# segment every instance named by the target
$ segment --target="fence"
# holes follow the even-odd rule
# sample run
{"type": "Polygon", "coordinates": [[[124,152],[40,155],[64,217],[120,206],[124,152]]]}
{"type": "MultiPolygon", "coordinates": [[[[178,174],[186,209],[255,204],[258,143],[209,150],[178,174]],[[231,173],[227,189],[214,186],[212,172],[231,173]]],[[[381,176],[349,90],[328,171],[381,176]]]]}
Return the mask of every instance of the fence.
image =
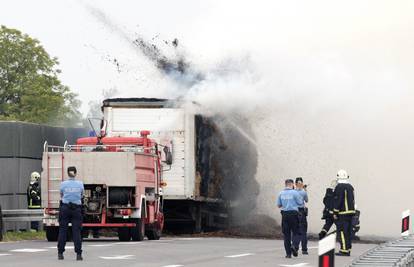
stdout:
{"type": "MultiPolygon", "coordinates": [[[[27,223],[26,230],[30,230],[30,222],[33,221],[42,221],[43,217],[43,210],[41,209],[28,209],[6,210],[1,210],[1,207],[0,210],[0,232],[3,233],[6,231],[5,223],[12,222],[25,222],[27,223]]],[[[39,227],[43,226],[40,222],[39,227]]]]}
{"type": "Polygon", "coordinates": [[[368,251],[364,254],[354,260],[350,266],[351,267],[358,267],[362,266],[367,267],[380,267],[384,266],[407,267],[414,267],[414,236],[410,234],[410,236],[394,241],[389,242],[378,246],[368,251]]]}

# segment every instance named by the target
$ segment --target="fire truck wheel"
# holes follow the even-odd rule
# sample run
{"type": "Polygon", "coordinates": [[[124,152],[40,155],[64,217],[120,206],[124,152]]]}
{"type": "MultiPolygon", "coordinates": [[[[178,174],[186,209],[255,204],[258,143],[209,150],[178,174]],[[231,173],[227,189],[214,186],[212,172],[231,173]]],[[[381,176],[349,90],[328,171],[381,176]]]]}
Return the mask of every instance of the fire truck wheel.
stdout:
{"type": "Polygon", "coordinates": [[[129,229],[130,228],[125,227],[121,227],[119,228],[118,229],[118,237],[120,241],[125,242],[130,241],[131,237],[131,235],[129,229]]]}
{"type": "Polygon", "coordinates": [[[161,236],[161,230],[157,229],[152,229],[148,231],[147,230],[146,234],[149,240],[159,240],[161,236]]]}
{"type": "Polygon", "coordinates": [[[132,240],[135,241],[141,241],[144,239],[145,231],[145,224],[142,219],[137,219],[136,222],[136,227],[131,228],[131,232],[132,240]]]}
{"type": "Polygon", "coordinates": [[[59,228],[56,226],[45,226],[46,235],[47,241],[52,242],[56,242],[58,240],[59,228]]]}

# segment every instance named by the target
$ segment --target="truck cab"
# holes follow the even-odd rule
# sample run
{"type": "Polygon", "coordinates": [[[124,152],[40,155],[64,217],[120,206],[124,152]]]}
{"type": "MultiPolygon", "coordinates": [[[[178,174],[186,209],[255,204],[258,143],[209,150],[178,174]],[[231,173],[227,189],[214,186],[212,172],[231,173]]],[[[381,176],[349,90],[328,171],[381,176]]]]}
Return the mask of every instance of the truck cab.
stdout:
{"type": "Polygon", "coordinates": [[[169,154],[158,143],[149,137],[150,131],[142,131],[134,136],[124,137],[87,137],[78,139],[75,145],[64,145],[63,147],[49,146],[45,142],[42,164],[42,206],[44,210],[44,217],[43,221],[48,241],[56,241],[58,237],[60,194],[60,183],[67,179],[66,168],[73,165],[78,169],[77,179],[84,183],[83,210],[83,232],[87,234],[89,229],[96,230],[107,228],[113,228],[117,229],[119,241],[142,241],[145,235],[151,240],[160,238],[164,226],[162,178],[163,158],[162,153],[169,154]]]}

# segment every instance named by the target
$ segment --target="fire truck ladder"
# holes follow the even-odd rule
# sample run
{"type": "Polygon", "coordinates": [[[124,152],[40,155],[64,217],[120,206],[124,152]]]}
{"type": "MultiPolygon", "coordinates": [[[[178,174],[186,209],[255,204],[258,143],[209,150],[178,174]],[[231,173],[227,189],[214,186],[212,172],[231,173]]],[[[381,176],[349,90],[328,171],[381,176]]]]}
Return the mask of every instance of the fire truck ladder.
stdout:
{"type": "Polygon", "coordinates": [[[47,205],[48,209],[55,208],[59,206],[60,196],[60,184],[64,179],[64,156],[62,147],[52,146],[48,146],[46,141],[44,145],[44,150],[47,154],[47,175],[48,201],[47,205]]]}

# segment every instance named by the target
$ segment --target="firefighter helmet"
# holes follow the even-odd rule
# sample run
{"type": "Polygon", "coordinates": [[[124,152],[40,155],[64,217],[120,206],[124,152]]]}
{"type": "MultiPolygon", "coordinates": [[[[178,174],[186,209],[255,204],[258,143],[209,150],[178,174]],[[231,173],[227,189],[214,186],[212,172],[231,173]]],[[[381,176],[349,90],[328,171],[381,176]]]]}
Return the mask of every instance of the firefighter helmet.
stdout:
{"type": "Polygon", "coordinates": [[[337,179],[340,180],[344,180],[349,179],[349,177],[346,171],[344,170],[339,170],[337,174],[337,179]]]}
{"type": "Polygon", "coordinates": [[[40,174],[39,173],[35,171],[36,172],[32,172],[31,174],[31,178],[30,183],[34,183],[39,181],[40,177],[40,174]]]}

